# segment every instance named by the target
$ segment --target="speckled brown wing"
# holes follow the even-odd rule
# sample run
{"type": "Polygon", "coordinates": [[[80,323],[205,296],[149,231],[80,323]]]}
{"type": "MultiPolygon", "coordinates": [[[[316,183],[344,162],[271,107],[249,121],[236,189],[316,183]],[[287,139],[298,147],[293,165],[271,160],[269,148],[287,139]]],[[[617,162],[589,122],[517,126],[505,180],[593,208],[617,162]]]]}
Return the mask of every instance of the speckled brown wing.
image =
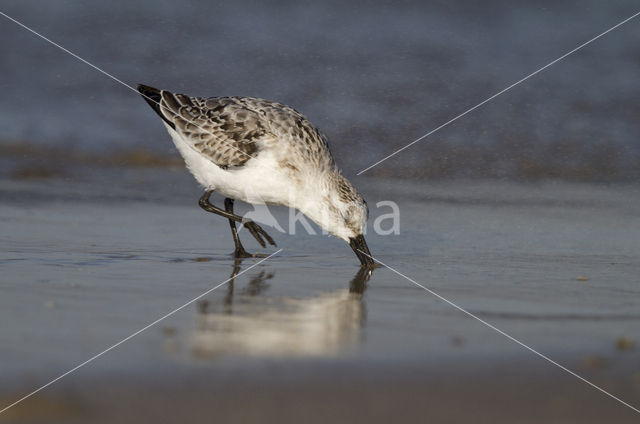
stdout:
{"type": "Polygon", "coordinates": [[[304,116],[294,109],[283,104],[258,98],[244,97],[234,97],[236,101],[256,113],[262,118],[262,122],[270,134],[273,134],[279,143],[286,144],[286,146],[280,146],[281,151],[288,150],[288,154],[284,159],[283,165],[291,168],[295,168],[304,163],[306,167],[321,169],[334,169],[335,165],[328,146],[327,137],[304,116]]]}
{"type": "Polygon", "coordinates": [[[238,102],[237,98],[225,97],[202,98],[176,94],[163,90],[159,90],[144,86],[138,88],[147,101],[165,121],[199,152],[206,156],[217,165],[224,168],[241,166],[257,154],[261,148],[261,141],[273,138],[261,120],[259,115],[238,102]]]}
{"type": "Polygon", "coordinates": [[[179,113],[173,115],[173,121],[176,130],[187,140],[192,142],[195,149],[210,158],[213,162],[222,167],[242,166],[259,152],[261,140],[273,138],[262,123],[258,114],[248,109],[232,98],[227,97],[211,98],[199,98],[178,94],[173,94],[163,91],[161,104],[179,113]]]}
{"type": "Polygon", "coordinates": [[[277,145],[282,166],[295,171],[303,167],[317,169],[332,169],[336,167],[330,152],[326,137],[299,112],[283,104],[258,98],[244,97],[222,97],[202,98],[177,94],[140,84],[138,89],[148,103],[167,124],[182,135],[185,141],[190,142],[195,149],[208,157],[215,163],[224,168],[232,166],[237,167],[244,165],[252,157],[257,157],[261,151],[277,145]]]}

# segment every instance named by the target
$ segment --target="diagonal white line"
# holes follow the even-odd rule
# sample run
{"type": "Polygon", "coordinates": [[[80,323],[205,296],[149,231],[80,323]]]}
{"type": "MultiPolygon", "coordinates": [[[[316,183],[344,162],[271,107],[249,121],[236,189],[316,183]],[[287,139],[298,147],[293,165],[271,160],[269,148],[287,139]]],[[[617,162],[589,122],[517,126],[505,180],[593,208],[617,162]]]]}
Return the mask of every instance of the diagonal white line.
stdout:
{"type": "Polygon", "coordinates": [[[451,119],[438,127],[416,139],[410,143],[390,154],[364,169],[358,172],[357,175],[360,175],[383,162],[399,153],[457,120],[499,96],[509,90],[553,65],[579,50],[595,41],[610,32],[629,21],[638,16],[640,12],[638,12],[622,21],[598,35],[542,67],[519,80],[464,112],[451,119]]]}
{"type": "Polygon", "coordinates": [[[575,377],[591,386],[599,391],[640,414],[640,410],[586,379],[578,374],[541,353],[502,330],[498,328],[474,314],[463,308],[423,285],[417,282],[411,278],[359,249],[358,250],[362,253],[398,275],[402,277],[458,310],[488,327],[547,361],[575,377]]]}
{"type": "Polygon", "coordinates": [[[217,285],[161,317],[104,350],[81,363],[40,387],[0,410],[0,415],[4,412],[27,399],[63,378],[112,350],[141,333],[151,327],[174,314],[189,305],[227,283],[233,279],[246,272],[281,252],[284,249],[279,250],[255,263],[244,270],[217,285]]]}
{"type": "MultiPolygon", "coordinates": [[[[176,115],[181,116],[177,112],[166,106],[162,105],[149,97],[141,93],[133,87],[95,65],[84,59],[76,54],[56,43],[48,38],[22,23],[0,11],[0,15],[1,15],[42,39],[87,65],[115,81],[139,95],[176,115]]],[[[224,140],[221,140],[230,147],[245,155],[257,160],[259,159],[239,149],[232,144],[224,140]]],[[[211,132],[205,129],[194,122],[182,117],[182,119],[198,128],[206,133],[213,135],[211,132]]]]}

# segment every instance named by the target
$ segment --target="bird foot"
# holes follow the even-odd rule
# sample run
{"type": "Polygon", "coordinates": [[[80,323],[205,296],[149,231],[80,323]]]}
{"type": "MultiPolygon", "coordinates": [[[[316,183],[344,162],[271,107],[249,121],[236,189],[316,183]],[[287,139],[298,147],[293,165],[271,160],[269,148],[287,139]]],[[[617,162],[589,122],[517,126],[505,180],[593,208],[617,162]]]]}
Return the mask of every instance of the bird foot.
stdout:
{"type": "Polygon", "coordinates": [[[260,253],[250,253],[243,249],[237,249],[233,252],[232,256],[236,259],[253,258],[264,258],[268,256],[268,255],[260,253]]]}
{"type": "Polygon", "coordinates": [[[267,247],[265,241],[272,245],[276,247],[276,244],[272,238],[256,223],[250,220],[242,221],[242,225],[248,229],[249,231],[263,248],[267,247]]]}

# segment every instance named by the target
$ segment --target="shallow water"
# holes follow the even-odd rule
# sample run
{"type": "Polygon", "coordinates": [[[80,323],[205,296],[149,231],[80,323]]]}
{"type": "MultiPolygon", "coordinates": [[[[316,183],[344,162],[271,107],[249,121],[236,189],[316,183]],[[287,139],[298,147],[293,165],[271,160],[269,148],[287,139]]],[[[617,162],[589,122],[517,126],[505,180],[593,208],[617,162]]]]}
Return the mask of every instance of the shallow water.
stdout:
{"type": "MultiPolygon", "coordinates": [[[[632,412],[389,270],[376,269],[364,287],[357,284],[357,260],[347,245],[332,237],[308,235],[299,227],[295,237],[270,230],[282,251],[57,383],[15,409],[14,417],[40,422],[30,405],[59,405],[61,417],[73,419],[106,410],[106,399],[123,403],[122,414],[135,405],[127,397],[163,404],[165,394],[181,408],[212,390],[234,405],[233,392],[247,388],[258,404],[273,405],[272,396],[289,394],[303,403],[311,400],[303,395],[334,385],[335,393],[362,391],[356,398],[369,405],[372,388],[391,384],[398,389],[389,402],[412,393],[433,396],[433,380],[444,379],[437,414],[458,396],[480,396],[485,391],[520,399],[498,417],[496,399],[480,402],[486,416],[512,421],[527,396],[541,408],[537,417],[552,422],[551,417],[591,420],[613,415],[622,422],[633,419],[632,412]],[[171,392],[172,385],[191,388],[190,395],[171,392]],[[526,380],[540,392],[534,395],[520,385],[526,380]],[[593,406],[588,414],[580,405],[586,402],[593,406]]],[[[383,199],[398,202],[401,212],[401,235],[379,236],[369,231],[368,238],[373,256],[535,349],[603,385],[631,403],[639,396],[638,348],[633,346],[640,338],[640,285],[640,203],[637,186],[475,182],[421,183],[363,178],[356,182],[371,205],[383,199]]],[[[198,190],[185,171],[97,172],[75,180],[0,180],[1,326],[0,378],[6,403],[55,377],[226,280],[235,272],[227,221],[202,212],[197,206],[198,190]],[[125,181],[144,181],[145,190],[125,181]]],[[[274,217],[285,227],[288,211],[275,208],[274,217]]],[[[242,232],[248,251],[263,251],[242,232]]],[[[410,413],[420,417],[426,405],[413,405],[410,413]]],[[[247,259],[238,265],[241,272],[257,261],[247,259]]],[[[227,418],[237,417],[237,409],[229,407],[227,418]]],[[[265,419],[278,415],[266,406],[265,419]]],[[[339,411],[349,404],[334,400],[339,411]]]]}
{"type": "MultiPolygon", "coordinates": [[[[357,258],[342,241],[297,229],[294,236],[269,228],[282,252],[251,269],[256,260],[232,261],[228,223],[197,208],[199,193],[158,119],[135,92],[131,92],[6,20],[0,26],[0,110],[0,409],[180,307],[185,307],[1,415],[0,422],[155,423],[215,419],[221,422],[520,422],[636,422],[637,414],[387,268],[378,268],[369,276],[358,275],[357,258]]],[[[379,236],[369,229],[367,237],[373,255],[389,266],[635,406],[640,406],[640,285],[640,199],[638,185],[549,183],[545,178],[584,181],[638,181],[640,157],[637,84],[640,31],[636,20],[623,26],[354,181],[372,207],[371,225],[386,209],[375,204],[394,200],[400,207],[400,235],[379,236]],[[475,177],[444,182],[405,177],[475,177]],[[515,178],[535,184],[480,179],[476,177],[515,178]]],[[[247,95],[273,99],[296,107],[327,133],[338,163],[350,176],[636,12],[635,1],[507,2],[492,0],[477,6],[446,2],[192,3],[153,1],[95,3],[30,1],[8,2],[2,10],[130,84],[141,82],[195,95],[247,95]]],[[[252,211],[256,217],[271,217],[284,229],[290,229],[287,210],[252,211]]],[[[271,253],[277,249],[261,249],[242,231],[247,250],[271,253]]]]}

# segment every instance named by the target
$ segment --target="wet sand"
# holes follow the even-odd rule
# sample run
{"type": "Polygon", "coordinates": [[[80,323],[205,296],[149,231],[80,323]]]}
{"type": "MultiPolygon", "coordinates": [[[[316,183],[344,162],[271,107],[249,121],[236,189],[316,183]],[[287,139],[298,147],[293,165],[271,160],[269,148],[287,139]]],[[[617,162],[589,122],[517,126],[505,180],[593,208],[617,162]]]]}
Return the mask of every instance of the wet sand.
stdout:
{"type": "MultiPolygon", "coordinates": [[[[343,421],[435,420],[449,422],[634,422],[638,415],[386,269],[377,269],[361,291],[353,288],[358,264],[349,247],[335,238],[307,235],[300,226],[295,236],[270,231],[283,251],[131,340],[3,414],[0,422],[165,422],[215,419],[222,422],[343,421]]],[[[355,181],[372,207],[382,200],[397,201],[401,211],[401,235],[368,235],[370,249],[379,259],[632,404],[640,404],[639,348],[640,334],[640,200],[637,186],[554,183],[522,184],[491,181],[424,182],[365,178],[355,181]]],[[[197,208],[198,189],[183,170],[109,169],[67,179],[0,179],[1,264],[0,331],[0,397],[6,405],[230,277],[234,271],[228,223],[197,208]]],[[[276,208],[273,215],[284,228],[289,212],[276,208]]],[[[249,251],[261,250],[241,233],[249,251]]],[[[245,260],[239,270],[247,269],[255,261],[245,260]]]]}

